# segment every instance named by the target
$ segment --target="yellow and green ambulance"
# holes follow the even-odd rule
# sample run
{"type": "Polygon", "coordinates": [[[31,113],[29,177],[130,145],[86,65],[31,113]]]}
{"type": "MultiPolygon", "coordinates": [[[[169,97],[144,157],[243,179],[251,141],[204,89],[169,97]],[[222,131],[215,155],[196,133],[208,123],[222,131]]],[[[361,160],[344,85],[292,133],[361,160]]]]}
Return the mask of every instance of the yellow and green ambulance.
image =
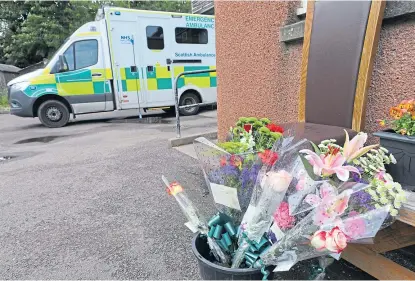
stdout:
{"type": "MultiPolygon", "coordinates": [[[[44,68],[18,77],[8,83],[11,114],[23,117],[38,117],[46,127],[61,127],[67,125],[71,115],[118,110],[133,109],[164,108],[168,110],[175,105],[173,86],[175,77],[180,73],[185,71],[214,69],[216,64],[215,41],[215,22],[213,16],[136,10],[112,7],[104,7],[98,11],[96,21],[85,24],[70,36],[44,68]]],[[[179,105],[186,105],[198,103],[211,104],[216,102],[216,72],[182,76],[178,82],[179,90],[179,105]]],[[[180,112],[185,115],[197,114],[199,106],[183,108],[180,112]]]]}

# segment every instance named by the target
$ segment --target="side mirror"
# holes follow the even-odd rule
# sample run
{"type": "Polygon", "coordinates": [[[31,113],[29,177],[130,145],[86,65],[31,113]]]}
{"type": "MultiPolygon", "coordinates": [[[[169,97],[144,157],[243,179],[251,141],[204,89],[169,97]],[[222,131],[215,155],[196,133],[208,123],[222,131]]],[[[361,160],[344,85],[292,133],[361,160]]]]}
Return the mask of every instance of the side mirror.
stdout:
{"type": "Polygon", "coordinates": [[[58,71],[56,72],[64,72],[68,70],[68,68],[65,57],[62,55],[59,56],[58,65],[58,71]]]}

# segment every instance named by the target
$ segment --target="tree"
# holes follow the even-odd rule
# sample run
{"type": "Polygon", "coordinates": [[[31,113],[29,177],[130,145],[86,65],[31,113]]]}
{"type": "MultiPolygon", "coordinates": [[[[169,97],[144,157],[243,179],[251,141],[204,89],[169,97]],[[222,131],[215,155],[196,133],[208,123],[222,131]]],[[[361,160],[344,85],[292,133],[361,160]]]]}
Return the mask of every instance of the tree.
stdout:
{"type": "Polygon", "coordinates": [[[112,1],[106,0],[84,1],[67,1],[50,1],[0,2],[0,63],[7,63],[22,67],[38,62],[45,58],[52,56],[56,50],[60,47],[66,38],[70,36],[73,32],[86,22],[94,20],[98,8],[103,5],[107,5],[147,10],[167,11],[178,12],[190,12],[191,8],[190,1],[112,1]]]}

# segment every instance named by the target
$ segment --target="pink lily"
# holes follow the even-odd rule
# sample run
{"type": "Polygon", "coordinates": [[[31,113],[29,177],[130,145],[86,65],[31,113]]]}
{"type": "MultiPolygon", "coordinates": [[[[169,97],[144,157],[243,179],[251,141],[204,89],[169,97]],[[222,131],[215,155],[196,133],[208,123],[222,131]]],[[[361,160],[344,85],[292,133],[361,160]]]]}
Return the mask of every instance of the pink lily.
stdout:
{"type": "Polygon", "coordinates": [[[368,152],[372,149],[378,146],[379,145],[372,145],[364,147],[365,142],[367,141],[367,137],[368,137],[366,133],[360,132],[350,141],[349,140],[349,136],[347,131],[345,129],[346,137],[346,138],[343,150],[343,155],[348,163],[359,157],[360,157],[368,152]]]}
{"type": "Polygon", "coordinates": [[[347,181],[349,178],[349,172],[359,173],[359,171],[356,167],[350,166],[342,166],[346,163],[346,158],[342,156],[340,152],[337,152],[333,154],[328,154],[330,153],[318,155],[314,152],[308,149],[304,149],[299,152],[307,154],[305,157],[313,167],[314,173],[318,176],[327,177],[336,174],[338,178],[342,181],[347,181]]]}

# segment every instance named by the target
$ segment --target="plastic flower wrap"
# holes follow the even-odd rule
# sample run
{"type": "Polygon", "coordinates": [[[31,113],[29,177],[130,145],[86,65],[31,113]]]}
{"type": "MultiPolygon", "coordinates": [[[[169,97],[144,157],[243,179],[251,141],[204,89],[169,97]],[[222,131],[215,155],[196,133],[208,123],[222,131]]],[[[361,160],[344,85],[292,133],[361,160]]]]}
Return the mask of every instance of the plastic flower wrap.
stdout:
{"type": "Polygon", "coordinates": [[[382,208],[369,210],[362,209],[360,205],[354,204],[349,204],[351,196],[358,192],[363,191],[370,186],[362,184],[357,184],[350,188],[345,188],[339,195],[328,194],[322,198],[314,209],[294,227],[288,231],[284,237],[279,241],[271,246],[269,250],[260,256],[263,263],[277,265],[276,271],[282,271],[289,270],[296,262],[303,260],[333,254],[339,254],[346,248],[348,243],[354,243],[365,239],[374,237],[381,227],[389,212],[389,205],[382,208]]]}
{"type": "Polygon", "coordinates": [[[356,182],[370,184],[370,188],[360,192],[359,197],[363,200],[365,200],[365,204],[371,208],[381,208],[386,205],[390,205],[390,216],[395,217],[398,215],[398,211],[402,204],[407,200],[404,191],[399,183],[393,181],[393,179],[386,171],[385,165],[395,164],[396,160],[392,154],[386,149],[382,147],[377,148],[378,145],[364,146],[367,139],[367,134],[361,132],[350,141],[346,130],[346,140],[343,148],[335,144],[335,140],[326,140],[319,144],[318,146],[314,145],[314,152],[306,149],[301,151],[305,156],[313,172],[313,176],[317,176],[323,179],[329,180],[340,187],[343,182],[352,180],[356,182]]]}
{"type": "Polygon", "coordinates": [[[279,155],[279,159],[272,165],[264,165],[258,177],[250,205],[242,221],[241,228],[243,232],[240,246],[233,259],[232,265],[233,269],[239,267],[243,260],[246,252],[251,241],[255,243],[259,243],[263,237],[268,231],[273,221],[273,215],[275,211],[281,203],[287,190],[291,183],[293,178],[293,173],[300,161],[298,151],[308,143],[305,139],[295,143],[292,138],[284,138],[284,140],[276,143],[273,149],[279,155]]]}
{"type": "Polygon", "coordinates": [[[188,220],[188,221],[185,225],[194,232],[198,231],[202,234],[207,235],[207,240],[212,253],[215,256],[216,260],[222,263],[227,264],[229,263],[230,257],[226,254],[223,251],[220,247],[217,242],[208,235],[209,229],[208,225],[203,217],[195,206],[188,197],[179,183],[175,182],[171,183],[162,175],[162,179],[165,184],[167,188],[167,192],[174,197],[188,220]]]}
{"type": "Polygon", "coordinates": [[[259,172],[264,162],[275,162],[277,159],[276,155],[253,152],[238,154],[231,154],[216,145],[205,138],[199,138],[194,141],[194,147],[198,157],[201,166],[205,174],[209,190],[213,197],[216,206],[219,212],[227,215],[233,219],[235,223],[239,224],[245,211],[247,210],[257,178],[259,172]]]}

